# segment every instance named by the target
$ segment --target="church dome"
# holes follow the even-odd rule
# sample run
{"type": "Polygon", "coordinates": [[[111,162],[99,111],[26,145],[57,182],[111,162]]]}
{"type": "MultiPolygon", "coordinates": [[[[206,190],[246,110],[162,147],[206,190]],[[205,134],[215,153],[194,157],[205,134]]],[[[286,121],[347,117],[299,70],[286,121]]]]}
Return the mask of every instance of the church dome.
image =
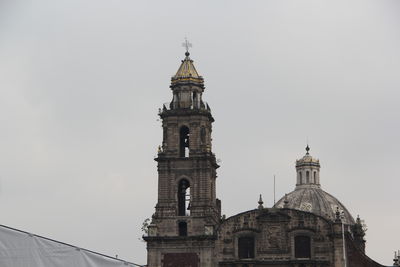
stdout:
{"type": "Polygon", "coordinates": [[[319,160],[312,157],[309,153],[310,148],[307,146],[306,150],[307,152],[304,157],[296,161],[297,181],[295,190],[282,198],[273,206],[276,208],[290,208],[310,212],[321,216],[331,220],[335,220],[337,210],[343,213],[343,222],[347,224],[355,224],[354,219],[343,204],[333,196],[321,189],[319,172],[320,168],[319,160]]]}
{"type": "Polygon", "coordinates": [[[333,196],[319,188],[314,188],[312,187],[308,188],[304,187],[302,188],[298,188],[292,192],[286,195],[276,203],[274,207],[279,208],[288,208],[310,212],[321,216],[327,219],[331,220],[335,220],[335,214],[338,207],[340,211],[343,211],[344,219],[344,223],[349,224],[355,224],[354,219],[343,204],[333,196]]]}

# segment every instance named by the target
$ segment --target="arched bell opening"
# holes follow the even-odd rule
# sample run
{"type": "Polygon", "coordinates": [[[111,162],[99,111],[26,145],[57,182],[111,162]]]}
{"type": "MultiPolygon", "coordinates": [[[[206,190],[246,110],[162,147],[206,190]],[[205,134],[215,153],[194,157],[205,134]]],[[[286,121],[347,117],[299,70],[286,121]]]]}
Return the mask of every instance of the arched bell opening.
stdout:
{"type": "Polygon", "coordinates": [[[193,92],[192,97],[192,106],[194,109],[198,109],[199,107],[198,94],[197,92],[193,92]]]}
{"type": "Polygon", "coordinates": [[[201,144],[205,144],[206,142],[206,130],[204,126],[202,126],[200,132],[200,138],[201,144]]]}
{"type": "Polygon", "coordinates": [[[181,179],[178,185],[178,216],[189,216],[190,214],[190,182],[185,179],[181,179]]]}
{"type": "Polygon", "coordinates": [[[180,148],[179,153],[180,151],[180,157],[189,157],[189,128],[186,126],[182,126],[180,129],[180,148]]]}

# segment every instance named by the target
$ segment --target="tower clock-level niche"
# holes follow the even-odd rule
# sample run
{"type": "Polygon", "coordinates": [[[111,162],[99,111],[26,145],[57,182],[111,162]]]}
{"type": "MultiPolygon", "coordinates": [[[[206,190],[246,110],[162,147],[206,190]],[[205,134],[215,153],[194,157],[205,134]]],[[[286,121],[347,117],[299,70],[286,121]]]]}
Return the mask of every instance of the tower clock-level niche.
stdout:
{"type": "Polygon", "coordinates": [[[219,166],[213,153],[211,138],[213,118],[209,105],[203,100],[204,86],[203,77],[198,74],[187,50],[177,73],[171,79],[172,100],[160,109],[159,115],[162,120],[163,138],[156,160],[158,164],[158,200],[149,230],[149,234],[145,239],[147,243],[149,266],[172,266],[177,267],[190,265],[195,266],[214,266],[214,242],[216,238],[215,231],[220,219],[221,211],[220,202],[216,197],[216,170],[219,166]]]}

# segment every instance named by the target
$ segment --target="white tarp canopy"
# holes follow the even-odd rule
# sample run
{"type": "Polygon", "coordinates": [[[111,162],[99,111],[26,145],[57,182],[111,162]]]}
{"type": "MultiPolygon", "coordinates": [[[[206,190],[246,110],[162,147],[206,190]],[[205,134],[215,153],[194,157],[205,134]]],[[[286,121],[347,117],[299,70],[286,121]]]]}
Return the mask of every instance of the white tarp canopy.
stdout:
{"type": "Polygon", "coordinates": [[[74,246],[39,236],[5,226],[0,225],[0,266],[3,267],[119,267],[127,267],[141,266],[136,264],[128,262],[74,246]]]}

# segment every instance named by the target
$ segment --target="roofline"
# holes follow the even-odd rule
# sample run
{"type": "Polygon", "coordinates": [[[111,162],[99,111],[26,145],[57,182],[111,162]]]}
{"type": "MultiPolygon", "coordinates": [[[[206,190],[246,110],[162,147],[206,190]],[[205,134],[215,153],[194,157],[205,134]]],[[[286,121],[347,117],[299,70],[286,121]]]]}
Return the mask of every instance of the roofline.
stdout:
{"type": "Polygon", "coordinates": [[[47,240],[53,242],[67,246],[80,250],[82,250],[88,252],[107,258],[122,262],[125,264],[129,264],[140,267],[145,267],[148,265],[141,265],[131,262],[120,259],[110,256],[97,252],[87,249],[79,247],[66,243],[49,238],[34,234],[21,230],[7,226],[0,224],[0,228],[1,227],[18,232],[26,234],[30,236],[32,236],[47,240]]]}
{"type": "MultiPolygon", "coordinates": [[[[333,223],[335,222],[326,218],[321,215],[317,214],[307,211],[300,210],[292,208],[288,208],[282,207],[284,208],[273,207],[269,207],[271,208],[262,208],[265,210],[270,210],[272,209],[277,211],[292,210],[298,212],[312,215],[320,218],[330,224],[333,223]]],[[[251,209],[253,210],[248,210],[231,216],[226,218],[221,224],[221,225],[227,221],[244,214],[246,213],[260,211],[260,209],[251,209]]],[[[350,223],[349,225],[351,225],[350,223]]]]}

